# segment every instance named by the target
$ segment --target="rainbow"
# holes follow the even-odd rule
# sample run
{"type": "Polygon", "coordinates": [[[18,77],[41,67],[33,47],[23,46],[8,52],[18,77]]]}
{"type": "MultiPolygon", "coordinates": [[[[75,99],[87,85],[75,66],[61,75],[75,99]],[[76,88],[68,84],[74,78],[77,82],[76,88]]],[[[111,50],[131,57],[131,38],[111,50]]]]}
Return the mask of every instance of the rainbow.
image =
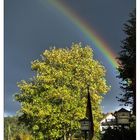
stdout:
{"type": "Polygon", "coordinates": [[[79,28],[81,32],[85,34],[92,42],[102,53],[107,59],[111,65],[115,68],[118,67],[118,63],[116,59],[116,54],[111,50],[109,46],[97,33],[93,27],[92,27],[78,15],[75,13],[74,12],[70,7],[63,2],[59,0],[49,0],[49,3],[53,5],[56,8],[64,15],[69,19],[70,19],[72,23],[73,23],[79,28]]]}

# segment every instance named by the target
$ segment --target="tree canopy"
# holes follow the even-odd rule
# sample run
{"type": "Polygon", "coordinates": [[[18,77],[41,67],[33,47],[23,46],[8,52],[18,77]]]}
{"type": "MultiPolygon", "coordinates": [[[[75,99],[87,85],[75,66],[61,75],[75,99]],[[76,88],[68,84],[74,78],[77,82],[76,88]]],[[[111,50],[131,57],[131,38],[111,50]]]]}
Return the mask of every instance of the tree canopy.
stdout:
{"type": "Polygon", "coordinates": [[[19,111],[20,116],[19,119],[22,122],[31,130],[34,136],[40,139],[57,139],[65,136],[72,135],[80,129],[79,121],[85,117],[86,113],[87,91],[87,86],[89,86],[90,93],[94,120],[95,133],[98,134],[99,130],[99,120],[102,118],[100,104],[102,100],[102,94],[107,93],[110,87],[107,84],[105,77],[106,70],[98,61],[93,59],[93,53],[92,49],[88,46],[83,47],[81,44],[72,44],[71,48],[54,48],[47,50],[41,55],[41,59],[36,60],[31,63],[31,69],[35,72],[35,76],[31,78],[27,81],[23,80],[18,83],[19,91],[15,96],[16,100],[21,103],[21,108],[19,111]]]}
{"type": "Polygon", "coordinates": [[[119,101],[123,102],[126,105],[130,105],[130,103],[133,107],[133,112],[135,115],[136,111],[136,11],[134,10],[130,15],[130,19],[128,20],[126,24],[124,24],[124,28],[123,30],[126,35],[126,37],[122,42],[121,48],[122,50],[120,51],[118,59],[119,59],[120,63],[120,65],[118,69],[119,73],[119,75],[118,77],[122,79],[121,86],[121,87],[124,92],[124,93],[119,99],[119,101]]]}

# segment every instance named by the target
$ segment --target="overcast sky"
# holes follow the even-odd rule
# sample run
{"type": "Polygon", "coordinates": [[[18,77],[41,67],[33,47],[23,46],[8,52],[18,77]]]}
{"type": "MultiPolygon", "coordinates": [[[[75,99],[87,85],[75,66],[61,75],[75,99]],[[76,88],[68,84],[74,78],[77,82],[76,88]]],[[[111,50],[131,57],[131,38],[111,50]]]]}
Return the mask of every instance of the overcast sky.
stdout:
{"type": "MultiPolygon", "coordinates": [[[[108,83],[112,87],[110,92],[106,95],[104,97],[102,104],[104,112],[112,111],[119,108],[119,104],[117,101],[116,97],[121,91],[119,85],[120,80],[116,78],[117,74],[116,70],[113,68],[105,57],[91,42],[68,17],[62,14],[59,10],[46,0],[5,0],[4,31],[5,67],[5,115],[15,114],[20,107],[19,103],[13,101],[13,96],[18,90],[16,83],[21,81],[23,79],[28,80],[33,74],[30,68],[30,62],[33,60],[38,59],[43,51],[51,46],[62,47],[71,46],[72,42],[82,42],[82,44],[86,44],[90,45],[93,49],[95,54],[95,58],[101,62],[105,66],[107,70],[107,76],[106,76],[108,83]]],[[[67,6],[84,20],[91,25],[93,29],[96,29],[97,33],[108,43],[110,48],[117,54],[120,50],[121,41],[125,36],[122,30],[124,24],[129,18],[129,14],[135,7],[135,0],[63,0],[67,6]]]]}

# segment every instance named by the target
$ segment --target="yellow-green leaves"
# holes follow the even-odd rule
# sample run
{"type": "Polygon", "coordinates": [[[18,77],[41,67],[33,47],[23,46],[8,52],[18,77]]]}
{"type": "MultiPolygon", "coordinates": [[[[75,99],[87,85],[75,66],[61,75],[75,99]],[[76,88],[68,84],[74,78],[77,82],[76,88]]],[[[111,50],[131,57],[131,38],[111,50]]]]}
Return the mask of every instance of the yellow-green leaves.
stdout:
{"type": "Polygon", "coordinates": [[[93,59],[93,53],[92,49],[88,46],[84,47],[80,44],[72,44],[71,48],[54,48],[43,52],[41,60],[36,60],[31,63],[31,67],[36,73],[35,77],[34,77],[28,82],[24,81],[18,82],[19,92],[16,96],[17,101],[21,102],[21,107],[20,111],[23,115],[26,121],[22,120],[31,130],[36,132],[36,135],[42,134],[45,139],[55,139],[61,137],[65,134],[73,133],[80,129],[79,120],[85,117],[87,97],[87,86],[89,86],[91,95],[92,106],[95,124],[95,132],[98,132],[99,127],[99,121],[101,114],[100,105],[102,98],[102,94],[108,92],[109,88],[107,85],[105,78],[105,74],[106,70],[98,61],[93,59]]]}

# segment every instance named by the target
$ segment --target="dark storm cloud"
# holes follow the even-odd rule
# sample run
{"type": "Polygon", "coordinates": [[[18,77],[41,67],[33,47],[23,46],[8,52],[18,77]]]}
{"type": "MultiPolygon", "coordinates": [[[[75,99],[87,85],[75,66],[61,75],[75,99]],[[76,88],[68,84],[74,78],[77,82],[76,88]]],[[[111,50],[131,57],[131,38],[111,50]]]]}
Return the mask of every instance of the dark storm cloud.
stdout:
{"type": "Polygon", "coordinates": [[[95,30],[109,43],[113,50],[114,49],[117,53],[120,49],[120,40],[122,40],[124,36],[122,29],[123,25],[129,18],[129,14],[135,7],[135,0],[75,0],[60,0],[63,2],[67,5],[68,5],[72,8],[86,21],[91,25],[92,25],[95,30]]]}
{"type": "MultiPolygon", "coordinates": [[[[33,74],[30,69],[30,62],[35,59],[40,58],[40,55],[43,51],[51,46],[61,47],[70,46],[72,42],[82,42],[85,44],[91,44],[86,39],[85,35],[79,31],[79,29],[73,24],[56,9],[51,5],[47,2],[45,6],[39,0],[5,0],[5,33],[4,37],[5,49],[5,105],[5,114],[13,114],[19,109],[19,105],[17,102],[13,102],[13,98],[12,95],[18,91],[16,83],[23,79],[28,80],[33,74]]],[[[128,0],[119,0],[115,1],[109,0],[104,1],[102,0],[69,0],[65,0],[66,5],[67,4],[77,13],[84,19],[92,25],[94,25],[94,27],[105,40],[109,43],[113,50],[117,52],[119,50],[120,42],[124,35],[122,31],[122,25],[128,18],[129,11],[130,13],[135,5],[134,1],[128,0]]],[[[112,85],[112,89],[109,94],[105,96],[103,103],[102,103],[106,111],[114,109],[112,108],[114,107],[109,105],[114,103],[115,107],[118,104],[115,97],[120,91],[118,81],[110,64],[105,63],[107,70],[107,77],[108,83],[112,85]]],[[[95,54],[96,58],[103,61],[104,57],[105,56],[99,55],[98,50],[95,50],[95,54]]]]}

